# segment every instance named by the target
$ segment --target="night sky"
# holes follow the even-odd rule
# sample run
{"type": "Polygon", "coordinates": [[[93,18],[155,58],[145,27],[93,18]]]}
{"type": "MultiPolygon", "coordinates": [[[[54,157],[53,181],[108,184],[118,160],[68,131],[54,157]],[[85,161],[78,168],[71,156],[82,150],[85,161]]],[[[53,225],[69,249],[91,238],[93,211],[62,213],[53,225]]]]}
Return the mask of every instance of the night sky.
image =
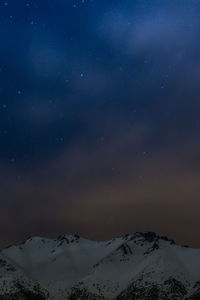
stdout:
{"type": "Polygon", "coordinates": [[[200,4],[199,0],[63,0],[0,0],[0,247],[19,242],[31,235],[55,237],[60,234],[76,233],[92,239],[106,239],[138,231],[153,231],[173,238],[180,243],[200,247],[200,87],[200,4]]]}

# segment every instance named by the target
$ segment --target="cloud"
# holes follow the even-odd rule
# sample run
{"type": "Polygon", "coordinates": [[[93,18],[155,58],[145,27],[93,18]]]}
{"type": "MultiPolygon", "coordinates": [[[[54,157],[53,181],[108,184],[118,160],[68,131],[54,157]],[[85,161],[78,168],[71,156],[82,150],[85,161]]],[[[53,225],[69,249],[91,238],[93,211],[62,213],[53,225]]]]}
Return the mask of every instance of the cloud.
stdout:
{"type": "Polygon", "coordinates": [[[37,36],[37,38],[33,38],[29,46],[29,50],[27,58],[29,67],[31,71],[41,78],[56,79],[65,65],[69,59],[68,53],[59,45],[59,41],[57,37],[51,34],[41,35],[43,34],[37,36]]]}
{"type": "Polygon", "coordinates": [[[83,236],[99,239],[104,239],[139,230],[154,230],[161,234],[166,234],[182,243],[189,243],[195,246],[199,246],[198,236],[199,220],[198,216],[200,191],[199,186],[200,175],[195,158],[198,154],[199,144],[197,137],[184,137],[177,146],[168,144],[166,148],[154,149],[151,153],[143,154],[141,150],[149,139],[154,133],[154,127],[149,128],[140,122],[131,128],[126,122],[120,122],[120,126],[116,127],[115,134],[111,135],[105,148],[101,139],[93,145],[88,145],[82,137],[78,139],[52,159],[35,166],[29,171],[14,169],[5,165],[0,168],[0,174],[3,179],[1,186],[1,204],[0,223],[2,230],[2,245],[14,240],[19,241],[30,235],[39,235],[55,236],[61,233],[79,232],[83,236]],[[17,178],[20,173],[21,179],[17,178]]]}
{"type": "Polygon", "coordinates": [[[198,31],[199,25],[197,12],[186,5],[180,5],[175,0],[174,5],[170,6],[169,3],[165,8],[165,5],[161,6],[156,3],[150,7],[140,4],[136,7],[131,7],[127,13],[127,10],[121,13],[121,10],[115,9],[105,14],[99,25],[98,30],[100,37],[104,37],[109,44],[115,47],[116,52],[120,49],[125,55],[133,56],[140,55],[145,52],[148,56],[154,54],[158,54],[158,52],[162,50],[159,56],[165,55],[174,50],[174,52],[179,51],[179,54],[184,51],[189,47],[191,47],[191,43],[198,39],[198,31]]]}

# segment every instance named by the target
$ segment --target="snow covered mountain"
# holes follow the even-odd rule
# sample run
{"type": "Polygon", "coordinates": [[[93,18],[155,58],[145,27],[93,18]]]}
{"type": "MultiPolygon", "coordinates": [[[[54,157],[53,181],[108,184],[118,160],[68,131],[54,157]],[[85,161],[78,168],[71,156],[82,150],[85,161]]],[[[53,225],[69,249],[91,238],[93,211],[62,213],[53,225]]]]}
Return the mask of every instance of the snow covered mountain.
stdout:
{"type": "Polygon", "coordinates": [[[101,299],[142,299],[146,300],[182,299],[189,300],[200,299],[200,250],[177,245],[166,237],[161,237],[151,232],[137,233],[103,242],[97,242],[88,240],[75,235],[63,235],[55,239],[51,239],[36,237],[30,238],[23,243],[0,251],[0,300],[12,300],[16,299],[23,300],[29,299],[40,300],[50,299],[54,300],[101,299]]]}

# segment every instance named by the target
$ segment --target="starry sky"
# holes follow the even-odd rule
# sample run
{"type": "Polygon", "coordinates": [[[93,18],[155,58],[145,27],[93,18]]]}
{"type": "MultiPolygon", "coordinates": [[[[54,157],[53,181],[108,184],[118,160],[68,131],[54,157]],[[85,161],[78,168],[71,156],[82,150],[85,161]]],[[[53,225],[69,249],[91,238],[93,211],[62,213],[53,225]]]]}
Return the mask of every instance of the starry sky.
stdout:
{"type": "Polygon", "coordinates": [[[21,241],[29,236],[36,235],[54,237],[64,233],[76,233],[92,239],[106,239],[137,231],[153,231],[173,238],[180,243],[200,247],[199,229],[200,193],[200,5],[199,0],[57,0],[0,0],[0,247],[21,241]]]}

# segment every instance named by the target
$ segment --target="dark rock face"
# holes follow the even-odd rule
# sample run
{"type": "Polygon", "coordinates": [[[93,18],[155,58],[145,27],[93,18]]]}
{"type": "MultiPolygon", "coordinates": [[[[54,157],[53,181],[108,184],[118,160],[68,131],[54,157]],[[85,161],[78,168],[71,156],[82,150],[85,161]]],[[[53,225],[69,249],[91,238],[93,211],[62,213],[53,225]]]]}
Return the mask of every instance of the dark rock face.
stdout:
{"type": "Polygon", "coordinates": [[[171,297],[174,297],[170,299],[177,299],[175,298],[179,299],[179,297],[183,297],[182,298],[187,295],[187,290],[185,286],[179,281],[173,278],[170,278],[170,279],[164,282],[164,284],[167,288],[167,291],[170,296],[171,294],[171,297]]]}
{"type": "Polygon", "coordinates": [[[151,247],[143,254],[145,255],[149,254],[154,251],[159,249],[159,245],[155,242],[154,243],[152,246],[153,247],[151,247]]]}
{"type": "Polygon", "coordinates": [[[135,284],[134,283],[132,284],[115,299],[118,300],[142,300],[140,299],[147,300],[157,300],[161,299],[158,286],[154,285],[148,288],[143,287],[139,287],[135,284]]]}
{"type": "Polygon", "coordinates": [[[39,285],[40,284],[35,284],[32,288],[24,287],[24,285],[20,282],[17,280],[15,281],[13,281],[13,285],[12,289],[4,291],[4,293],[0,295],[0,300],[45,300],[49,299],[49,294],[46,290],[42,290],[39,285]]]}
{"type": "Polygon", "coordinates": [[[131,249],[127,243],[125,243],[121,245],[117,250],[121,250],[122,251],[122,255],[124,256],[133,254],[132,253],[132,250],[131,249]]]}
{"type": "Polygon", "coordinates": [[[44,300],[49,299],[44,296],[44,295],[33,293],[27,290],[28,291],[19,292],[11,294],[13,293],[11,293],[5,294],[1,296],[0,295],[0,300],[44,300]]]}
{"type": "Polygon", "coordinates": [[[59,241],[59,245],[57,246],[61,246],[66,243],[66,244],[75,243],[73,242],[78,242],[80,238],[80,236],[76,234],[74,235],[69,238],[65,235],[62,235],[58,236],[57,240],[59,241]]]}
{"type": "Polygon", "coordinates": [[[190,296],[191,297],[186,298],[186,300],[199,300],[200,298],[200,292],[195,292],[195,293],[190,296]]]}
{"type": "Polygon", "coordinates": [[[103,300],[107,299],[105,297],[94,294],[87,291],[87,289],[83,288],[84,289],[74,288],[73,288],[72,292],[69,297],[69,300],[78,300],[76,299],[83,300],[103,300]]]}
{"type": "Polygon", "coordinates": [[[183,284],[177,280],[172,278],[168,279],[163,285],[155,284],[144,286],[139,283],[139,281],[135,282],[134,282],[124,291],[117,297],[117,300],[170,300],[182,300],[187,294],[187,290],[183,284]]]}
{"type": "Polygon", "coordinates": [[[157,235],[153,232],[146,232],[148,233],[143,233],[143,235],[145,239],[147,242],[151,242],[155,241],[156,238],[157,240],[157,235]]]}
{"type": "Polygon", "coordinates": [[[0,259],[0,268],[3,268],[7,270],[8,271],[15,272],[16,270],[14,267],[5,260],[4,259],[0,259]]]}
{"type": "Polygon", "coordinates": [[[200,281],[196,282],[196,283],[193,288],[194,292],[193,291],[192,295],[189,295],[191,296],[185,299],[188,300],[199,300],[200,298],[200,281]]]}
{"type": "MultiPolygon", "coordinates": [[[[190,298],[186,298],[187,294],[187,289],[182,283],[177,280],[173,278],[169,278],[169,280],[165,281],[162,285],[156,284],[141,283],[141,280],[136,280],[138,281],[132,283],[129,287],[118,295],[115,300],[180,300],[184,299],[191,300],[199,300],[199,293],[190,298]]],[[[88,292],[86,288],[80,289],[82,288],[73,288],[72,292],[68,300],[78,300],[76,299],[85,300],[100,300],[107,299],[102,295],[96,295],[88,292]]]]}

